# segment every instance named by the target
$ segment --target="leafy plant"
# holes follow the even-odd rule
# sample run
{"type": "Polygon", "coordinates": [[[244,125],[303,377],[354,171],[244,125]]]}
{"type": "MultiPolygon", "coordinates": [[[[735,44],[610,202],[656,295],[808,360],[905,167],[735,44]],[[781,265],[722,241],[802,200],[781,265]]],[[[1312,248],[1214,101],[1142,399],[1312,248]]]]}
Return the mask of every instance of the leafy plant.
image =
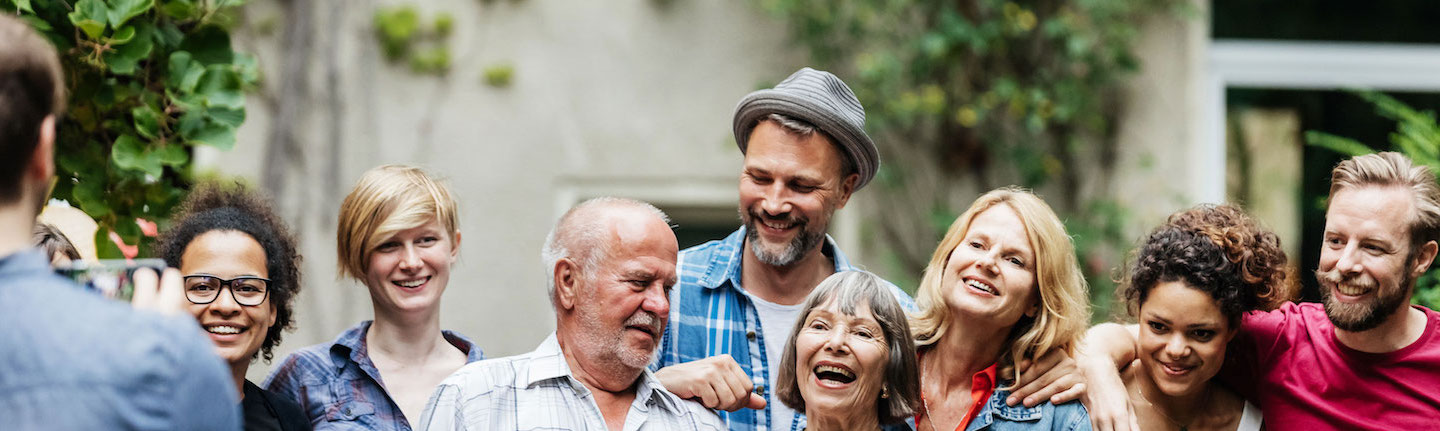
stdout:
{"type": "MultiPolygon", "coordinates": [[[[1355,90],[1356,95],[1374,105],[1377,115],[1396,121],[1397,130],[1389,135],[1390,142],[1395,150],[1405,155],[1415,162],[1429,167],[1434,172],[1440,173],[1440,126],[1437,121],[1435,112],[1417,110],[1398,100],[1379,92],[1355,90]]],[[[1350,157],[1374,153],[1380,151],[1353,139],[1316,131],[1306,131],[1305,136],[1307,144],[1331,150],[1350,157]]],[[[1433,309],[1440,309],[1440,273],[1432,270],[1416,279],[1416,290],[1411,302],[1433,309]]]]}
{"type": "Polygon", "coordinates": [[[453,30],[454,20],[452,15],[442,12],[437,15],[431,25],[427,27],[423,26],[419,13],[413,5],[400,5],[400,6],[376,8],[372,21],[378,39],[385,57],[391,63],[406,62],[414,73],[441,75],[447,73],[450,67],[450,55],[446,41],[453,30]]]}
{"type": "Polygon", "coordinates": [[[59,1],[0,0],[0,10],[16,13],[50,40],[59,50],[69,96],[67,117],[59,123],[56,154],[58,180],[53,197],[67,200],[97,220],[99,227],[95,240],[100,258],[120,257],[120,251],[107,238],[113,230],[128,244],[141,246],[141,254],[150,247],[135,219],[164,220],[190,184],[191,147],[205,145],[227,150],[234,146],[236,129],[245,119],[244,91],[259,82],[255,58],[232,51],[227,24],[230,13],[244,0],[79,0],[72,3],[59,1]]]}
{"type": "Polygon", "coordinates": [[[1039,190],[1068,223],[1087,268],[1096,300],[1109,298],[1110,270],[1118,260],[1116,251],[1129,246],[1120,228],[1128,211],[1105,199],[1118,151],[1114,134],[1120,106],[1118,79],[1139,68],[1131,50],[1144,17],[1164,13],[1185,16],[1188,3],[1180,0],[860,0],[841,2],[822,0],[756,0],[765,9],[786,20],[796,40],[808,48],[815,65],[843,75],[867,109],[867,125],[886,161],[876,183],[887,191],[875,194],[886,214],[870,218],[881,225],[878,231],[903,265],[898,271],[918,275],[945,228],[977,193],[1010,183],[1039,190]]]}

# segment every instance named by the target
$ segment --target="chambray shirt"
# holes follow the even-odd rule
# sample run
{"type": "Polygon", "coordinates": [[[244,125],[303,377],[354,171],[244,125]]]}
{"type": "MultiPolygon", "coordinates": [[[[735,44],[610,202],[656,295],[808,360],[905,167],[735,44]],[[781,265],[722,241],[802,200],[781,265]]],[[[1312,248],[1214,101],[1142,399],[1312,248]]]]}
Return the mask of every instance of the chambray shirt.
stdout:
{"type": "Polygon", "coordinates": [[[190,316],[165,316],[133,309],[127,304],[93,294],[52,272],[49,259],[41,252],[31,250],[0,258],[0,430],[240,430],[240,406],[233,376],[190,316]]]}
{"type": "MultiPolygon", "coordinates": [[[[743,226],[722,240],[712,241],[681,251],[678,257],[677,270],[679,281],[671,293],[669,322],[663,337],[660,354],[652,370],[723,354],[729,354],[753,380],[755,392],[767,400],[767,408],[761,410],[741,409],[735,412],[720,412],[733,431],[771,431],[771,421],[789,419],[772,417],[769,406],[779,401],[772,398],[772,390],[766,387],[771,369],[763,341],[765,333],[750,295],[741,286],[741,267],[746,230],[743,226]]],[[[821,252],[833,260],[836,271],[857,270],[827,235],[821,252]]],[[[914,311],[914,301],[904,292],[887,282],[888,287],[904,309],[914,311]]],[[[767,328],[786,336],[791,327],[767,328]]],[[[791,428],[798,429],[804,426],[804,420],[795,420],[791,428]]],[[[803,419],[803,414],[797,414],[797,419],[803,419]]]]}
{"type": "MultiPolygon", "coordinates": [[[[483,361],[467,365],[441,383],[431,398],[420,423],[426,431],[499,430],[608,430],[607,425],[590,389],[574,377],[553,331],[534,351],[522,355],[483,361]]],[[[724,421],[714,412],[694,402],[686,401],[665,390],[650,370],[644,369],[638,380],[635,397],[626,416],[623,431],[720,431],[725,429],[724,421]]]]}
{"type": "MultiPolygon", "coordinates": [[[[965,427],[965,431],[1088,431],[1092,429],[1088,412],[1080,402],[1074,401],[1056,405],[1047,401],[1032,407],[1026,407],[1022,405],[1010,406],[1005,403],[1011,392],[1007,389],[997,388],[974,419],[965,427]]],[[[887,431],[909,431],[916,428],[914,417],[907,419],[904,427],[887,428],[887,431]]],[[[1004,386],[1014,385],[1012,380],[1000,383],[1004,386]]]]}
{"type": "MultiPolygon", "coordinates": [[[[333,343],[308,346],[286,357],[267,379],[263,385],[266,389],[289,396],[298,402],[316,430],[385,430],[408,431],[412,429],[401,410],[385,389],[380,373],[368,355],[368,349],[365,338],[372,321],[364,321],[342,333],[333,343]]],[[[483,360],[483,352],[463,335],[450,331],[442,331],[444,338],[451,344],[467,352],[467,363],[483,360]]]]}

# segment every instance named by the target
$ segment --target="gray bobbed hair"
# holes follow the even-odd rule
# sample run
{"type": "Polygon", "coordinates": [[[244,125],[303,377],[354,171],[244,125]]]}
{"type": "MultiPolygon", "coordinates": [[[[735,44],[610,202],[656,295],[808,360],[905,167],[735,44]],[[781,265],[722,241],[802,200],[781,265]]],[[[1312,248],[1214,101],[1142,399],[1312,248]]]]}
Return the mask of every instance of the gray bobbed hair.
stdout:
{"type": "Polygon", "coordinates": [[[810,312],[833,301],[841,313],[853,316],[862,305],[868,305],[883,333],[889,354],[885,368],[884,387],[888,392],[888,398],[877,398],[874,406],[881,424],[898,423],[914,415],[920,400],[919,378],[916,352],[905,312],[893,295],[878,276],[866,271],[843,271],[834,274],[822,281],[806,299],[799,318],[793,328],[778,371],[775,392],[777,399],[798,412],[805,412],[805,403],[798,386],[796,367],[797,353],[794,341],[797,335],[804,327],[810,312]]]}

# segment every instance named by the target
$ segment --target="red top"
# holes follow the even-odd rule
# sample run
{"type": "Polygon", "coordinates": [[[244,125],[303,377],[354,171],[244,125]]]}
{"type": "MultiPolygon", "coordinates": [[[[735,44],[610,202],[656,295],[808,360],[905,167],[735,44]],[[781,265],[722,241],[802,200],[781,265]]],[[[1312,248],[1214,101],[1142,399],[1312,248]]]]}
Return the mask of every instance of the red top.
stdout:
{"type": "MultiPolygon", "coordinates": [[[[994,391],[997,378],[997,362],[984,369],[972,375],[971,397],[972,402],[961,422],[956,425],[955,431],[963,431],[966,427],[980,412],[994,391]]],[[[917,428],[922,421],[927,421],[928,406],[917,413],[915,420],[917,428]]],[[[921,398],[923,403],[924,396],[922,391],[921,398]]]]}
{"type": "Polygon", "coordinates": [[[1219,374],[1223,381],[1263,409],[1265,426],[1271,430],[1367,429],[1433,429],[1440,417],[1440,313],[1417,306],[1428,318],[1424,332],[1414,343],[1393,352],[1376,354],[1358,351],[1340,344],[1321,304],[1314,303],[1288,304],[1275,311],[1250,313],[1244,316],[1240,333],[1230,344],[1226,363],[1219,374]]]}

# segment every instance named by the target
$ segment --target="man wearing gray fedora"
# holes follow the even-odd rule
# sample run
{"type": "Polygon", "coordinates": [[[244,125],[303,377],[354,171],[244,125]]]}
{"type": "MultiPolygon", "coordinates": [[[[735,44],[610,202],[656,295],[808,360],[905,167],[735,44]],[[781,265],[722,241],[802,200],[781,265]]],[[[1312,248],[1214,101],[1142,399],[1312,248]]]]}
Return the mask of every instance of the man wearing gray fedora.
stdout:
{"type": "MultiPolygon", "coordinates": [[[[872,180],[880,164],[877,149],[864,130],[865,111],[847,85],[831,73],[804,67],[773,88],[752,92],[739,102],[733,120],[734,137],[745,159],[739,185],[741,227],[726,238],[680,251],[678,267],[679,281],[671,293],[670,317],[656,365],[658,377],[671,392],[723,411],[731,430],[786,430],[804,427],[804,416],[771,399],[776,367],[804,299],[819,282],[835,272],[856,269],[825,232],[835,211],[845,206],[852,194],[872,180]]],[[[914,301],[900,289],[886,284],[907,309],[914,309],[914,301]]]]}

